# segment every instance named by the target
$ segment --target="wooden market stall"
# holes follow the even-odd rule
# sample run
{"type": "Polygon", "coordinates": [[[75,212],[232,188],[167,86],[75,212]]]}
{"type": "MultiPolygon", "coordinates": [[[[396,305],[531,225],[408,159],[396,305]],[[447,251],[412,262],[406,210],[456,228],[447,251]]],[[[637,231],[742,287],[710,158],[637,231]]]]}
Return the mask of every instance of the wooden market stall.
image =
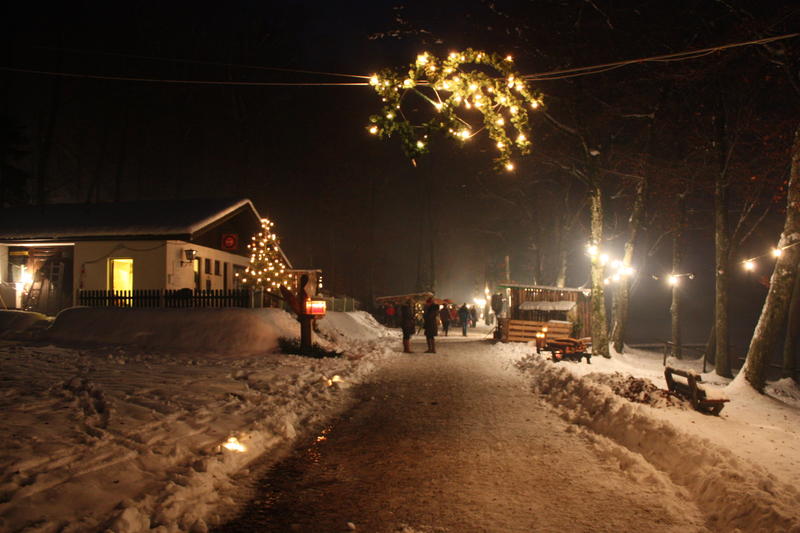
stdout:
{"type": "Polygon", "coordinates": [[[536,341],[546,344],[548,340],[568,337],[573,338],[584,338],[590,336],[590,293],[588,289],[555,287],[509,283],[500,283],[497,290],[506,292],[508,300],[508,308],[505,316],[498,319],[497,337],[504,342],[523,342],[536,341]]]}

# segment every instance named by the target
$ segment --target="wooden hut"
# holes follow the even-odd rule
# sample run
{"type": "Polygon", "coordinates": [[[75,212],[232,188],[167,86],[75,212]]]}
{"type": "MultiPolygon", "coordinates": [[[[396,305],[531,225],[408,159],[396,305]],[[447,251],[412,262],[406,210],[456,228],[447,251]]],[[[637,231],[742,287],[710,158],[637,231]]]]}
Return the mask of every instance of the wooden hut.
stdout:
{"type": "Polygon", "coordinates": [[[547,343],[546,340],[566,337],[579,338],[590,337],[590,289],[555,287],[509,283],[500,283],[497,290],[505,291],[508,299],[508,308],[505,316],[498,319],[497,337],[504,342],[523,342],[534,341],[547,343]]]}

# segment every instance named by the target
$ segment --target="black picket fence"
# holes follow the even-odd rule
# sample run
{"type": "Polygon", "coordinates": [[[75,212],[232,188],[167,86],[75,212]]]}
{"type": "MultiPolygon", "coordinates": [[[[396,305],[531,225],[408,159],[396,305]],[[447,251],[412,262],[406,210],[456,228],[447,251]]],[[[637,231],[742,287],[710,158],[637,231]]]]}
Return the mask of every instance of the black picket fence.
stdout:
{"type": "Polygon", "coordinates": [[[199,308],[262,307],[261,298],[254,298],[253,291],[246,289],[216,290],[193,290],[189,289],[169,290],[152,289],[154,290],[133,290],[121,291],[99,290],[78,290],[78,305],[93,307],[180,308],[199,308]]]}

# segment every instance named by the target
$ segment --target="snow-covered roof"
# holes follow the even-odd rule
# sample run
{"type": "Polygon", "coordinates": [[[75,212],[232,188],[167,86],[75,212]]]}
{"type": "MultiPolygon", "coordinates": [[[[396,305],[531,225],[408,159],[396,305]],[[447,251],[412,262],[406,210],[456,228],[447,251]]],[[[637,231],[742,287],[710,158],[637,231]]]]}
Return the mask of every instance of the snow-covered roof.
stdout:
{"type": "Polygon", "coordinates": [[[242,209],[250,210],[256,219],[262,218],[249,199],[227,199],[213,198],[207,199],[162,200],[113,203],[83,204],[59,204],[5,208],[0,210],[0,242],[68,240],[94,239],[111,237],[116,238],[189,238],[198,231],[242,209]]]}
{"type": "Polygon", "coordinates": [[[519,306],[519,310],[532,311],[569,311],[576,305],[576,301],[524,301],[519,306]]]}
{"type": "Polygon", "coordinates": [[[577,288],[569,287],[560,287],[540,285],[523,284],[514,282],[502,282],[497,285],[498,288],[511,288],[534,289],[539,289],[552,291],[571,292],[580,292],[585,294],[589,294],[589,289],[581,287],[577,288]]]}

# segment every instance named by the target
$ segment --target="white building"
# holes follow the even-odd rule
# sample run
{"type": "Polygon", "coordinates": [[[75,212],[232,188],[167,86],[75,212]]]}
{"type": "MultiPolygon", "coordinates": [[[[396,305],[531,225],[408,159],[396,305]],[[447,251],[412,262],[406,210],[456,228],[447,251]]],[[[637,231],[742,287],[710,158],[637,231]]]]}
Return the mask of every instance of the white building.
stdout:
{"type": "Polygon", "coordinates": [[[249,199],[191,199],[181,200],[94,204],[61,204],[0,209],[0,308],[26,308],[50,314],[76,304],[79,290],[119,291],[181,289],[223,290],[237,288],[236,275],[249,264],[248,244],[253,236],[261,231],[261,217],[249,199]]]}

